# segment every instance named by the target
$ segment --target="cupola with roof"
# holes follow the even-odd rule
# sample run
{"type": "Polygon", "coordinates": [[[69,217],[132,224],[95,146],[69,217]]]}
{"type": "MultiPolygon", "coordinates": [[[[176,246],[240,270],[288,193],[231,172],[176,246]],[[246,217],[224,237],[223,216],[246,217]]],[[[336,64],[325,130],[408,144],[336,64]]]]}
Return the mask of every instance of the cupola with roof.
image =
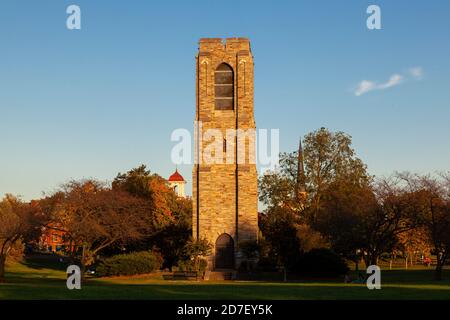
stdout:
{"type": "Polygon", "coordinates": [[[185,197],[185,186],[186,182],[183,177],[178,171],[176,168],[176,171],[169,177],[168,181],[169,185],[179,197],[185,197]]]}

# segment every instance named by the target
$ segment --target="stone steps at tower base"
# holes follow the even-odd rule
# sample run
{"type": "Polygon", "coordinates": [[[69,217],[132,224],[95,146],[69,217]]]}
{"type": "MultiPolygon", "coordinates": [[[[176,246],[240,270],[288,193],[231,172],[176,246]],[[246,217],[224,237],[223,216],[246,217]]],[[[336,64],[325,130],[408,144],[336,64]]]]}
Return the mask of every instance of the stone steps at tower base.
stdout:
{"type": "Polygon", "coordinates": [[[236,271],[232,270],[215,270],[213,271],[206,271],[205,274],[204,280],[215,281],[232,280],[236,279],[236,271]]]}

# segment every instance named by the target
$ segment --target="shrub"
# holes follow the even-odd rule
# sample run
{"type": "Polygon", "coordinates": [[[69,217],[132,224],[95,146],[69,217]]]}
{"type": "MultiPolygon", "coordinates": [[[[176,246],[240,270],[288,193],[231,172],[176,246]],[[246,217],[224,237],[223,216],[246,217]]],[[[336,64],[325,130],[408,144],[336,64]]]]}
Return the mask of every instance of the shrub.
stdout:
{"type": "Polygon", "coordinates": [[[197,266],[194,260],[179,260],[177,265],[174,269],[177,271],[196,271],[200,273],[201,274],[205,272],[207,268],[208,264],[207,260],[203,258],[198,258],[197,262],[197,266]]]}
{"type": "Polygon", "coordinates": [[[278,271],[276,258],[275,260],[274,257],[261,257],[258,261],[257,265],[257,269],[260,271],[269,272],[274,272],[278,271]]]}
{"type": "Polygon", "coordinates": [[[174,271],[195,271],[195,267],[193,261],[191,260],[179,260],[177,266],[173,267],[174,271]]]}
{"type": "Polygon", "coordinates": [[[128,254],[124,254],[116,255],[106,259],[100,263],[97,269],[97,274],[102,277],[106,276],[132,275],[149,273],[157,269],[159,269],[162,263],[162,259],[159,254],[148,251],[144,251],[142,252],[137,252],[128,254]]]}
{"type": "Polygon", "coordinates": [[[207,269],[208,265],[208,261],[206,259],[202,258],[200,258],[199,261],[199,270],[198,270],[200,274],[204,274],[207,269]]]}
{"type": "Polygon", "coordinates": [[[332,251],[328,249],[312,249],[312,250],[300,256],[297,264],[296,264],[294,272],[298,274],[303,275],[325,277],[334,277],[345,274],[349,271],[347,264],[344,259],[332,251]]]}

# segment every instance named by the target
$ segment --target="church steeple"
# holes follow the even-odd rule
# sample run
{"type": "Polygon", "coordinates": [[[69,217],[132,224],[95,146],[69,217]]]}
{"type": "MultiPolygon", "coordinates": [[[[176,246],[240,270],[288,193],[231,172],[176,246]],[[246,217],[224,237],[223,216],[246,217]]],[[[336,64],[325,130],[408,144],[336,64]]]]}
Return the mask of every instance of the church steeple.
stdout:
{"type": "Polygon", "coordinates": [[[303,198],[306,193],[306,179],[303,160],[303,150],[302,148],[301,137],[299,141],[298,156],[298,164],[297,173],[296,190],[296,194],[299,199],[303,198]]]}

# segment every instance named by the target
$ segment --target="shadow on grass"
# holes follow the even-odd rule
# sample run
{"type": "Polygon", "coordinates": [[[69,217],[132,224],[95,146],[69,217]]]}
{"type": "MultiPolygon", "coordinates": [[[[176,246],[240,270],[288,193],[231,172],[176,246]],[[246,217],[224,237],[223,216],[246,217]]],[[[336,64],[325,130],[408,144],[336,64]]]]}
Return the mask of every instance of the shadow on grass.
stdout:
{"type": "MultiPolygon", "coordinates": [[[[433,270],[413,270],[409,271],[399,270],[387,270],[382,273],[382,290],[368,290],[365,284],[345,284],[336,280],[313,280],[309,279],[297,282],[206,282],[170,281],[155,283],[138,283],[134,284],[123,282],[121,288],[131,294],[136,291],[142,292],[143,296],[134,298],[141,299],[257,299],[369,299],[450,299],[450,270],[445,270],[444,276],[446,280],[440,281],[433,280],[433,270]]],[[[107,279],[95,280],[95,286],[99,285],[116,286],[117,282],[107,279]]]]}
{"type": "Polygon", "coordinates": [[[69,264],[68,258],[54,254],[50,254],[52,253],[47,254],[41,253],[43,254],[33,254],[27,255],[22,263],[28,267],[34,269],[47,269],[58,270],[62,271],[66,269],[69,264]]]}
{"type": "Polygon", "coordinates": [[[90,279],[83,283],[81,290],[68,290],[66,286],[65,273],[59,270],[47,269],[34,269],[27,265],[18,267],[7,273],[7,283],[0,285],[0,299],[169,299],[184,299],[188,300],[205,299],[287,299],[291,300],[304,299],[308,300],[325,299],[348,299],[352,300],[363,299],[450,299],[450,269],[444,273],[444,281],[432,281],[433,270],[388,270],[382,271],[382,290],[368,290],[365,285],[351,284],[346,284],[337,281],[321,280],[307,280],[296,282],[221,282],[170,281],[157,279],[153,276],[138,278],[90,279]]]}
{"type": "Polygon", "coordinates": [[[352,300],[361,299],[450,299],[450,287],[434,286],[429,288],[413,286],[387,285],[380,290],[368,290],[364,285],[331,285],[316,283],[299,284],[301,283],[292,284],[244,283],[222,284],[218,283],[204,284],[133,284],[98,283],[90,282],[83,285],[81,290],[66,290],[64,281],[47,281],[39,283],[35,282],[24,284],[10,284],[2,285],[0,295],[1,299],[183,299],[187,300],[206,299],[254,299],[258,300],[263,299],[273,300],[280,299],[296,300],[301,299],[310,300],[325,299],[348,299],[352,300]]]}

